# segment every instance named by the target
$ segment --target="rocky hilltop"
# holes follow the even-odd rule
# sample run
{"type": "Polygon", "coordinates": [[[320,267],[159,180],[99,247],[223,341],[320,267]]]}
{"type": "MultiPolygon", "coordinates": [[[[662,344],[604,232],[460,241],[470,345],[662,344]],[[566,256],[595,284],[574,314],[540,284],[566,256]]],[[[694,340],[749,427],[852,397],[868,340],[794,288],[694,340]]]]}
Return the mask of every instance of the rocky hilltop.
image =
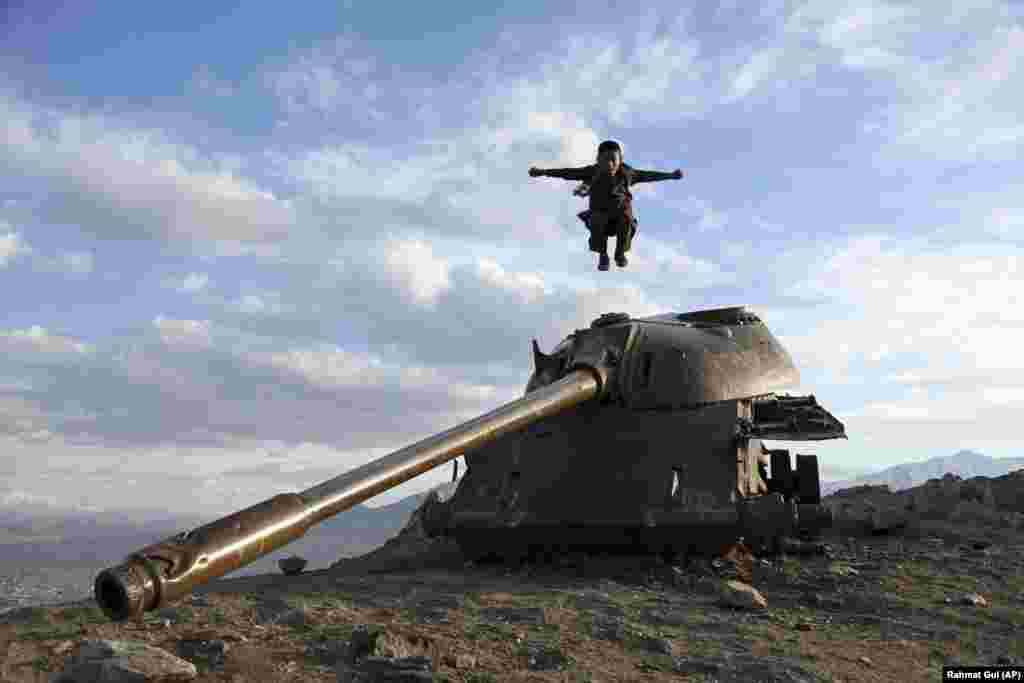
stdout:
{"type": "Polygon", "coordinates": [[[425,538],[419,521],[429,497],[393,541],[363,558],[338,562],[331,569],[290,576],[252,576],[211,582],[185,601],[132,622],[111,624],[89,603],[22,610],[6,615],[0,628],[0,676],[5,681],[443,681],[473,683],[505,681],[935,681],[944,664],[1024,665],[1024,472],[992,478],[946,476],[901,492],[879,485],[842,490],[824,499],[836,517],[836,526],[820,540],[787,540],[778,556],[756,557],[741,545],[728,545],[718,559],[692,558],[671,566],[651,557],[562,557],[543,565],[466,564],[446,542],[425,538]]]}

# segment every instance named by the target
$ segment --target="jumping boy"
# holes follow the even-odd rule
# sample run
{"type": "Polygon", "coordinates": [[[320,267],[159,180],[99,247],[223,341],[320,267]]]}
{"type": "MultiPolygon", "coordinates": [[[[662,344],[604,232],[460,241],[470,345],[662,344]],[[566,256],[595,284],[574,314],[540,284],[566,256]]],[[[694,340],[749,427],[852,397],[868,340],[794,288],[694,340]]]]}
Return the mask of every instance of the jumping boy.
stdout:
{"type": "Polygon", "coordinates": [[[608,236],[616,235],[615,263],[622,269],[629,263],[625,253],[630,249],[637,222],[632,210],[632,195],[628,188],[635,183],[683,178],[683,172],[678,169],[670,173],[634,169],[623,162],[621,146],[610,139],[599,144],[596,164],[578,168],[550,169],[529,168],[530,177],[547,176],[583,182],[574,192],[577,196],[589,196],[589,209],[578,214],[590,232],[589,249],[599,254],[598,270],[605,271],[609,270],[609,258],[607,252],[608,236]]]}

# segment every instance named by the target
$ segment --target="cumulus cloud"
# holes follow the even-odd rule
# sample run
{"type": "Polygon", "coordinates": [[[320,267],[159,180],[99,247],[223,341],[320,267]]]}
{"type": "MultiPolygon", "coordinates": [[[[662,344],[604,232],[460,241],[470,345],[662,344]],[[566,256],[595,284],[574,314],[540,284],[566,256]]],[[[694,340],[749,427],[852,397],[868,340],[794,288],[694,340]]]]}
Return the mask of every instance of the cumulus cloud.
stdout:
{"type": "Polygon", "coordinates": [[[0,142],[0,155],[25,173],[49,179],[51,195],[43,211],[53,219],[80,224],[82,229],[102,237],[175,239],[180,238],[256,242],[286,239],[294,218],[290,203],[239,175],[228,163],[203,156],[196,148],[172,141],[158,131],[136,129],[129,124],[98,115],[80,115],[58,110],[46,110],[7,96],[0,96],[0,113],[12,120],[0,142]]]}
{"type": "Polygon", "coordinates": [[[906,241],[875,235],[855,238],[837,245],[808,279],[792,287],[791,294],[828,300],[834,314],[816,322],[803,315],[805,329],[782,337],[801,365],[826,371],[833,382],[853,388],[873,377],[875,398],[868,399],[862,409],[851,409],[850,417],[903,424],[954,420],[978,438],[998,428],[994,422],[1010,408],[1023,409],[1024,363],[1016,351],[1024,342],[1024,316],[1018,303],[1024,287],[1019,249],[967,245],[951,248],[921,239],[906,241]]]}
{"type": "Polygon", "coordinates": [[[430,244],[421,240],[392,240],[385,245],[383,262],[388,277],[406,292],[418,304],[434,304],[440,295],[450,287],[449,266],[445,260],[436,256],[430,244]]]}
{"type": "Polygon", "coordinates": [[[73,357],[80,354],[85,354],[91,352],[91,347],[70,337],[52,333],[45,328],[38,325],[34,325],[28,328],[0,331],[0,346],[6,354],[40,354],[45,356],[62,357],[73,357]]]}
{"type": "Polygon", "coordinates": [[[206,290],[210,284],[210,279],[208,275],[204,273],[190,273],[182,279],[172,284],[174,288],[183,293],[197,293],[206,290]]]}
{"type": "MultiPolygon", "coordinates": [[[[30,249],[24,241],[19,233],[13,232],[7,232],[0,235],[0,268],[6,267],[21,255],[28,253],[30,249]]],[[[0,222],[0,227],[10,227],[6,223],[0,222]]]]}
{"type": "Polygon", "coordinates": [[[169,348],[183,350],[201,350],[211,348],[212,344],[209,321],[171,319],[158,315],[153,321],[153,325],[156,329],[161,339],[169,348]]]}

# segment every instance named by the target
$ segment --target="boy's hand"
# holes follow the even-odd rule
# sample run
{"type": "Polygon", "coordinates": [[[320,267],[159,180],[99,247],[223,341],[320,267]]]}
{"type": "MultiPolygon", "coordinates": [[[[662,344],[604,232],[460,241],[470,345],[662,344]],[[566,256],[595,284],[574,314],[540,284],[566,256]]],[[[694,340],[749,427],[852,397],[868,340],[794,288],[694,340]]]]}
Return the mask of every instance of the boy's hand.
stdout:
{"type": "Polygon", "coordinates": [[[529,170],[529,176],[532,177],[537,177],[542,175],[542,173],[541,169],[535,167],[531,167],[529,170]]]}
{"type": "Polygon", "coordinates": [[[672,176],[675,179],[680,179],[684,176],[683,172],[679,169],[675,169],[677,170],[673,171],[672,176]]]}

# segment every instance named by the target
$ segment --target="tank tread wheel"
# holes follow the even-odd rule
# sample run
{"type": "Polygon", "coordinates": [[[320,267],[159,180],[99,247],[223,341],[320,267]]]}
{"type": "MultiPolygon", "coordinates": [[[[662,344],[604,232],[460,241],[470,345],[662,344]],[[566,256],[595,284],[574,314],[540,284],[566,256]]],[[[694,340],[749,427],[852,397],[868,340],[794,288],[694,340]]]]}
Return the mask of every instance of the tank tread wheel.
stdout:
{"type": "Polygon", "coordinates": [[[785,498],[791,497],[793,493],[793,474],[789,450],[773,450],[770,455],[770,465],[771,469],[770,486],[771,492],[775,492],[782,493],[785,498]]]}
{"type": "Polygon", "coordinates": [[[803,504],[819,504],[821,500],[820,478],[818,461],[816,455],[808,455],[798,454],[796,458],[797,470],[797,487],[798,503],[803,504]]]}

